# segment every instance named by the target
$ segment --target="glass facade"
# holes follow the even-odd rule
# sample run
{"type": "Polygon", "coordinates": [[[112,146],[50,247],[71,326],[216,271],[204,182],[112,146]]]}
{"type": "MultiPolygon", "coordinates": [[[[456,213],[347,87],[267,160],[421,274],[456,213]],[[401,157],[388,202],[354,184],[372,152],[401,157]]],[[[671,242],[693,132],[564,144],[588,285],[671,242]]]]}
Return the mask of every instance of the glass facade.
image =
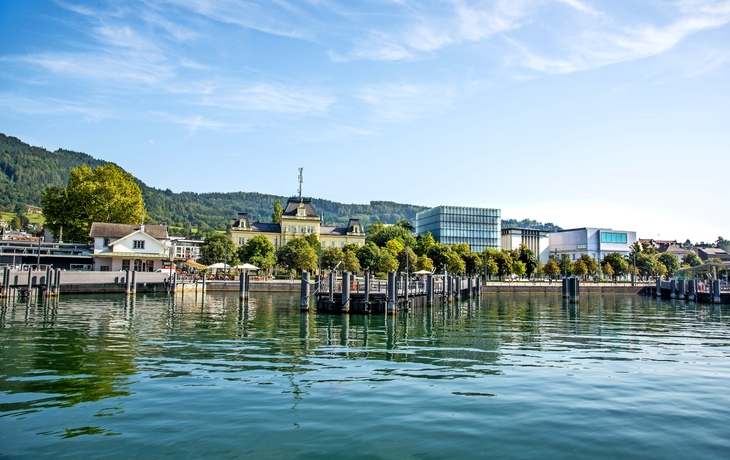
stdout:
{"type": "Polygon", "coordinates": [[[472,250],[478,252],[482,251],[486,248],[501,249],[501,209],[443,206],[439,206],[416,214],[416,234],[420,236],[430,232],[436,241],[445,244],[469,244],[472,250]]]}
{"type": "Polygon", "coordinates": [[[601,232],[601,243],[610,243],[627,244],[627,234],[625,233],[605,232],[601,232]]]}

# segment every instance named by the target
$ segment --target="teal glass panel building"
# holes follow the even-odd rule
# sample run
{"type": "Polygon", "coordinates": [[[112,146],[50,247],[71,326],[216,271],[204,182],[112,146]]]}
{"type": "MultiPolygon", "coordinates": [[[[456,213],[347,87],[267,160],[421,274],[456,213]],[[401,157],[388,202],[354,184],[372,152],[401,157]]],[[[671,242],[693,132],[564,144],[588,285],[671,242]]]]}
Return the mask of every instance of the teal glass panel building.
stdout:
{"type": "Polygon", "coordinates": [[[416,214],[416,235],[420,236],[430,232],[436,241],[445,244],[469,244],[473,251],[481,252],[486,248],[501,249],[501,209],[446,206],[439,206],[416,214]]]}

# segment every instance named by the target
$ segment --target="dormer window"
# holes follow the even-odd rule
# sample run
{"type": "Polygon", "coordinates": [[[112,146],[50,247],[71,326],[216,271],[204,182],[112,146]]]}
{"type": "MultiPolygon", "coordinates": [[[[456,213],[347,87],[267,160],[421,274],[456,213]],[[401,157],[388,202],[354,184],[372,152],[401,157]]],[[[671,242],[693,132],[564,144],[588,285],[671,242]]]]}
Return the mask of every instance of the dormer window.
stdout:
{"type": "Polygon", "coordinates": [[[133,249],[144,249],[145,247],[145,241],[143,240],[133,240],[133,249]]]}

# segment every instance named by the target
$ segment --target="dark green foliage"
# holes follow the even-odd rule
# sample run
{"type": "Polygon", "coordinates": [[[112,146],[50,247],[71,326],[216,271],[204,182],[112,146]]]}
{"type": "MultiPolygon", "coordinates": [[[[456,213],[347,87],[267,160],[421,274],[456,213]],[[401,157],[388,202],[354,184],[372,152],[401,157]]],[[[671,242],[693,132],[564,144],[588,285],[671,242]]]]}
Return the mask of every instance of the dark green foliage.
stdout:
{"type": "Polygon", "coordinates": [[[550,232],[554,232],[561,231],[562,228],[550,222],[546,223],[542,223],[531,219],[523,219],[519,221],[515,219],[502,219],[501,228],[515,228],[534,229],[546,231],[550,232]]]}
{"type": "Polygon", "coordinates": [[[225,261],[227,265],[234,266],[239,263],[238,255],[235,247],[233,243],[229,238],[222,234],[213,234],[205,240],[200,249],[200,255],[198,262],[206,265],[210,265],[225,261]]]}

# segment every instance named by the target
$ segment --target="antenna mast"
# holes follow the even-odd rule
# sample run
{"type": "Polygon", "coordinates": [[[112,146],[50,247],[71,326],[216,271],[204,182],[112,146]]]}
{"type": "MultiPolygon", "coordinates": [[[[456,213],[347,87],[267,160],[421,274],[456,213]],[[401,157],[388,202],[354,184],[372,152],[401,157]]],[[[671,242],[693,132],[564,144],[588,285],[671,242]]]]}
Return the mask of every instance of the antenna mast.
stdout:
{"type": "Polygon", "coordinates": [[[301,204],[302,200],[302,193],[303,173],[303,169],[301,166],[299,169],[298,167],[299,173],[298,179],[299,183],[298,194],[300,202],[301,204]]]}

